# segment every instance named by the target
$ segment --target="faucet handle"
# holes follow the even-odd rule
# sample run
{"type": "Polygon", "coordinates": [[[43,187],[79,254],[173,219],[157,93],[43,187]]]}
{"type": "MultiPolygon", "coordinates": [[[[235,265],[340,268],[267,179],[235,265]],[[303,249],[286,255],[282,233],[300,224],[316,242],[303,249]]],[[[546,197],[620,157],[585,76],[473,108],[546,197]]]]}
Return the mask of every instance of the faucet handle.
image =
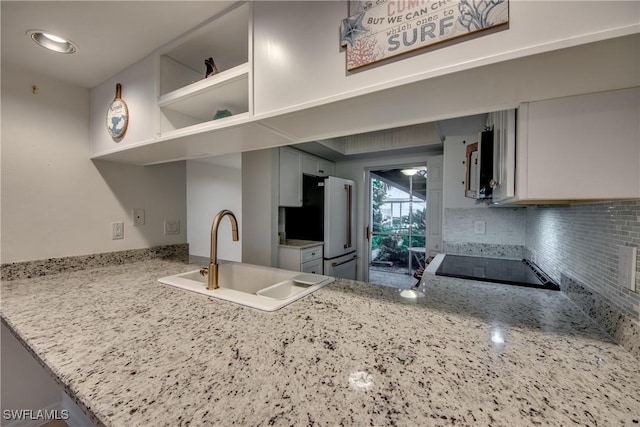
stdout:
{"type": "Polygon", "coordinates": [[[209,271],[208,267],[204,267],[200,269],[199,272],[201,276],[207,276],[209,271]]]}

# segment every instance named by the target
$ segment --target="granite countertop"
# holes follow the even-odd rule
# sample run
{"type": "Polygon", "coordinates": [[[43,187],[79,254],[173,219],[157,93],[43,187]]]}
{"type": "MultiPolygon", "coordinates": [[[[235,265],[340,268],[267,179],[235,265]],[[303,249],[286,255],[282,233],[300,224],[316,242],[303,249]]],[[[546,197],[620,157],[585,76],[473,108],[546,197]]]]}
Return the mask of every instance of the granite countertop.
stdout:
{"type": "Polygon", "coordinates": [[[640,419],[640,362],[615,343],[561,293],[442,277],[430,277],[421,287],[422,295],[414,300],[403,300],[395,289],[341,279],[278,311],[268,313],[159,284],[156,278],[194,269],[192,265],[170,261],[154,260],[2,283],[2,319],[97,423],[109,426],[250,425],[519,425],[637,425],[640,419]]]}
{"type": "Polygon", "coordinates": [[[320,241],[301,240],[291,239],[287,239],[284,244],[280,244],[279,247],[302,249],[320,245],[324,245],[324,242],[320,241]]]}

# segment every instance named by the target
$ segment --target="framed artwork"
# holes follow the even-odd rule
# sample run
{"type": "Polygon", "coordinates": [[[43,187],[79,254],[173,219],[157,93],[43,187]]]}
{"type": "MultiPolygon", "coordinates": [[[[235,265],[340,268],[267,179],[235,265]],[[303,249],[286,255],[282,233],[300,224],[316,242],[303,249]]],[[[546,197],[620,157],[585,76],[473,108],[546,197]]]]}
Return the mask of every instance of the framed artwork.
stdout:
{"type": "Polygon", "coordinates": [[[508,0],[368,0],[368,1],[349,1],[349,17],[342,21],[341,30],[341,45],[346,48],[346,69],[353,70],[380,61],[416,50],[467,36],[501,26],[507,27],[509,22],[509,7],[508,0]]]}

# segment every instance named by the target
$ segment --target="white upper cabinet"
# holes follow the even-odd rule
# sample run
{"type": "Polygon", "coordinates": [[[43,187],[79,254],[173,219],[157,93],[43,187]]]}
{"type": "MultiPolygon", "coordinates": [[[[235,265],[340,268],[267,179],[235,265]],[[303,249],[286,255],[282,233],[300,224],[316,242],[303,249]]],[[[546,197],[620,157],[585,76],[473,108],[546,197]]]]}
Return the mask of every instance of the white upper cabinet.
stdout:
{"type": "Polygon", "coordinates": [[[304,174],[316,176],[323,177],[334,175],[335,167],[335,163],[330,161],[307,154],[303,154],[303,160],[302,171],[304,174]]]}
{"type": "Polygon", "coordinates": [[[280,147],[279,196],[279,205],[286,207],[300,207],[303,203],[303,174],[321,177],[326,177],[334,174],[335,170],[335,163],[331,161],[317,157],[290,147],[280,147]]]}
{"type": "Polygon", "coordinates": [[[519,203],[540,203],[639,198],[640,191],[640,87],[561,98],[523,104],[518,111],[515,170],[515,197],[494,200],[494,202],[519,203]]]}

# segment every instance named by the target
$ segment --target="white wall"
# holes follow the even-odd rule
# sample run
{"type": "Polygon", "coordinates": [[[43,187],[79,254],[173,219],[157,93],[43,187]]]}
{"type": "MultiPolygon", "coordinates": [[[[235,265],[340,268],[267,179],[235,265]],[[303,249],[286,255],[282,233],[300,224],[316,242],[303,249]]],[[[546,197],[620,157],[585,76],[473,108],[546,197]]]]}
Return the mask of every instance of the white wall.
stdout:
{"type": "Polygon", "coordinates": [[[240,242],[233,242],[231,238],[231,222],[225,218],[220,225],[218,232],[218,258],[228,260],[241,262],[242,256],[242,243],[245,239],[243,231],[242,206],[242,187],[241,154],[232,154],[213,158],[187,161],[187,212],[188,230],[187,237],[190,255],[202,257],[210,257],[210,243],[212,220],[220,210],[227,209],[232,211],[238,221],[240,237],[240,242]]]}
{"type": "Polygon", "coordinates": [[[89,91],[39,74],[15,68],[2,62],[2,92],[1,225],[1,254],[3,263],[99,253],[186,242],[186,230],[185,163],[181,162],[150,167],[142,167],[89,161],[89,91]],[[167,219],[181,221],[183,234],[176,236],[164,236],[163,221],[167,219]],[[146,225],[133,228],[132,223],[131,208],[143,208],[146,212],[146,225]],[[125,222],[124,240],[111,240],[111,222],[125,222]],[[37,95],[32,93],[32,85],[38,85],[37,95]]]}
{"type": "Polygon", "coordinates": [[[156,65],[153,55],[149,55],[91,90],[90,122],[91,150],[91,155],[117,149],[129,144],[152,140],[156,135],[157,123],[159,119],[159,109],[155,101],[156,97],[156,83],[153,77],[156,65]],[[107,109],[115,97],[116,83],[122,84],[122,99],[126,102],[130,117],[126,133],[121,139],[114,140],[105,128],[105,117],[107,109]]]}
{"type": "Polygon", "coordinates": [[[253,264],[276,267],[278,259],[278,210],[279,180],[279,148],[252,151],[242,153],[242,204],[243,230],[242,261],[253,264]]]}
{"type": "Polygon", "coordinates": [[[357,160],[336,162],[336,176],[352,180],[355,182],[356,192],[356,213],[357,211],[356,235],[358,262],[358,267],[357,276],[359,280],[365,278],[368,244],[365,234],[365,229],[369,222],[368,215],[368,210],[366,204],[366,192],[367,186],[365,180],[365,171],[386,166],[400,167],[408,165],[426,164],[428,168],[428,162],[431,155],[425,152],[424,154],[413,154],[389,156],[382,153],[377,157],[364,160],[357,160]]]}
{"type": "MultiPolygon", "coordinates": [[[[334,100],[365,91],[434,77],[520,57],[637,32],[640,21],[640,3],[633,1],[545,1],[511,0],[509,4],[510,24],[507,30],[434,49],[417,51],[414,55],[407,55],[355,72],[346,72],[345,52],[340,48],[339,29],[341,20],[347,17],[347,2],[254,2],[254,17],[255,112],[260,114],[306,103],[334,100]]],[[[501,82],[497,79],[485,81],[489,85],[496,85],[501,82]]]]}

